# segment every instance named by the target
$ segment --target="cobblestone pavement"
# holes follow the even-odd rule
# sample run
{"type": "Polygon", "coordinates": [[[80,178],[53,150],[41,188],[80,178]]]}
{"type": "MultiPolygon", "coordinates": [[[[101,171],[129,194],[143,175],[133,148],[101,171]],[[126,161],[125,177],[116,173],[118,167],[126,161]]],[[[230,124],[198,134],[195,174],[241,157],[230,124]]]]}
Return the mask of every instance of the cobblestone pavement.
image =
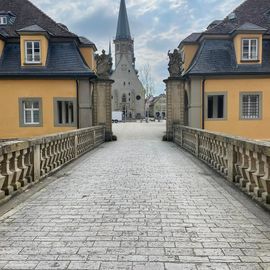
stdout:
{"type": "Polygon", "coordinates": [[[205,270],[209,269],[226,270],[245,270],[270,269],[270,227],[258,216],[263,215],[268,220],[267,214],[257,207],[254,212],[248,205],[253,204],[248,198],[246,203],[238,199],[214,179],[219,177],[209,173],[205,168],[173,144],[160,141],[165,127],[162,123],[132,123],[115,125],[115,132],[118,136],[118,142],[106,144],[81,158],[76,166],[65,168],[66,176],[52,183],[0,219],[0,269],[93,269],[107,270],[112,269],[155,270],[205,270]]]}

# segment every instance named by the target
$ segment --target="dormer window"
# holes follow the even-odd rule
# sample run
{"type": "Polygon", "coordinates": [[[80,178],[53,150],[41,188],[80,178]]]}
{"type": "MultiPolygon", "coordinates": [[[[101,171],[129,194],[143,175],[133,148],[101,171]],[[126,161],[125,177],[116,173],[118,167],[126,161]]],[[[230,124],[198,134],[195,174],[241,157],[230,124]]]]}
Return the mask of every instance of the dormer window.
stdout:
{"type": "Polygon", "coordinates": [[[259,60],[258,57],[258,39],[242,39],[242,61],[255,61],[259,60]]]}
{"type": "Polygon", "coordinates": [[[0,25],[7,25],[7,16],[0,16],[0,25]]]}
{"type": "Polygon", "coordinates": [[[25,41],[25,54],[26,60],[25,58],[26,64],[40,64],[41,62],[41,54],[40,41],[25,41]]]}

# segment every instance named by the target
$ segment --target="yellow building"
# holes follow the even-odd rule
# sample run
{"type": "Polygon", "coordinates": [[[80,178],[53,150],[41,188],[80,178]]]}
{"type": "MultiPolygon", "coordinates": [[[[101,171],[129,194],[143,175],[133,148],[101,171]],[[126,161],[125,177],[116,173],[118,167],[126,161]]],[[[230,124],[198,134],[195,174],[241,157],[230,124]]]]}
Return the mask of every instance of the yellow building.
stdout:
{"type": "Polygon", "coordinates": [[[185,124],[193,127],[256,139],[270,139],[270,38],[270,1],[260,0],[247,0],[226,17],[223,21],[215,21],[211,23],[205,32],[192,34],[180,43],[179,48],[183,62],[183,74],[185,93],[185,124]]]}
{"type": "Polygon", "coordinates": [[[27,0],[0,0],[0,7],[0,125],[0,139],[5,139],[36,136],[70,130],[82,127],[92,126],[92,98],[93,84],[91,80],[96,78],[94,54],[96,50],[95,45],[85,38],[79,37],[68,30],[66,26],[55,22],[27,0]]]}

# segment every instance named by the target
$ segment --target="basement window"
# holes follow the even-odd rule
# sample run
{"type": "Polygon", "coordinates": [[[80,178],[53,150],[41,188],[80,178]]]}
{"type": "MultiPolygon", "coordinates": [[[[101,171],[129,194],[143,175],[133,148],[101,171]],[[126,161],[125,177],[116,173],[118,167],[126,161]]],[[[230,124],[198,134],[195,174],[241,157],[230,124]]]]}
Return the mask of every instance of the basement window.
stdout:
{"type": "Polygon", "coordinates": [[[210,119],[219,119],[221,120],[226,118],[226,95],[224,94],[208,94],[207,97],[207,118],[210,119]]]}
{"type": "Polygon", "coordinates": [[[55,126],[76,126],[76,108],[75,103],[76,105],[76,100],[71,98],[66,98],[68,99],[55,99],[54,102],[54,110],[55,126]]]}

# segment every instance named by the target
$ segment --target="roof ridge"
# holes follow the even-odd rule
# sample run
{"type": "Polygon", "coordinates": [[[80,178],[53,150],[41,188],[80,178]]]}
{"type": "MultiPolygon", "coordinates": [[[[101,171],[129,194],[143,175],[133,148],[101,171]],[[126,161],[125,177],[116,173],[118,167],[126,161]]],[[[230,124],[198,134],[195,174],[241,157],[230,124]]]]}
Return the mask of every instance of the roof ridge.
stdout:
{"type": "Polygon", "coordinates": [[[29,4],[34,8],[35,8],[47,18],[55,24],[57,28],[62,29],[60,30],[71,34],[76,36],[77,38],[77,35],[72,32],[61,27],[59,25],[56,21],[43,11],[37,6],[33,4],[30,0],[24,0],[29,4]]]}

